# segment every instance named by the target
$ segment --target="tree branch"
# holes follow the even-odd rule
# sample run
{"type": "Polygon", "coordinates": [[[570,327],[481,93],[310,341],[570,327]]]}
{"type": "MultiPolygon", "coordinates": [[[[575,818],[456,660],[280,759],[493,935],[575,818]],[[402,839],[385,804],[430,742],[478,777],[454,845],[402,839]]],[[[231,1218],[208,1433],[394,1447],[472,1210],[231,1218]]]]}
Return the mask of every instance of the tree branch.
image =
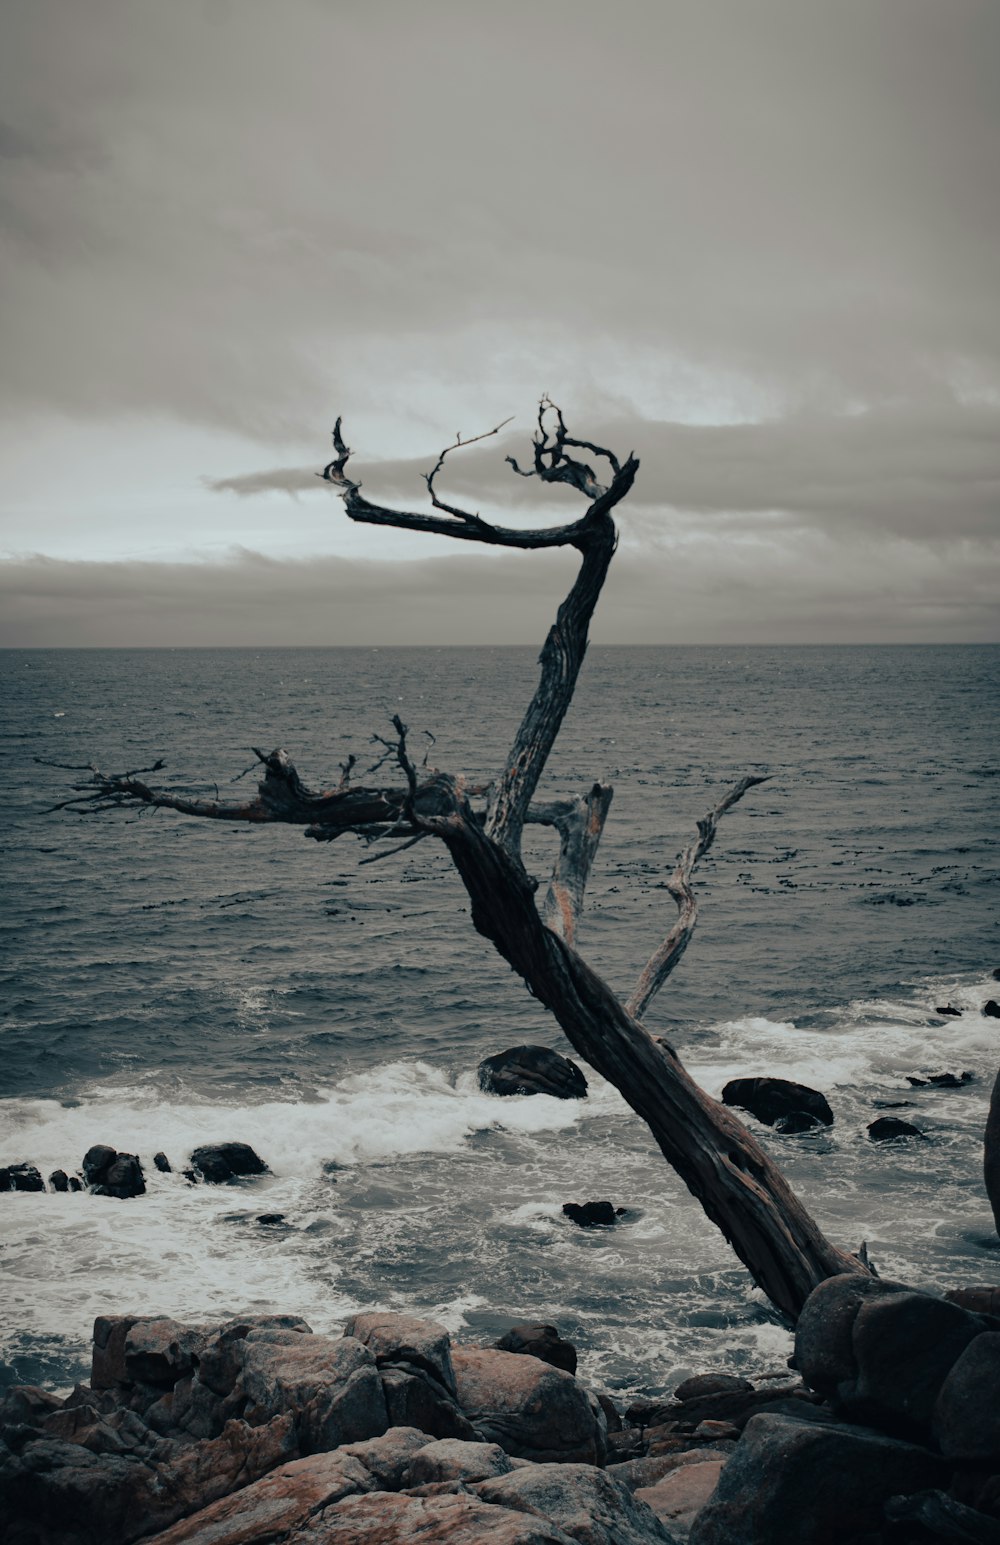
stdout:
{"type": "Polygon", "coordinates": [[[528,807],[527,823],[553,825],[559,833],[560,845],[541,910],[543,922],[569,944],[574,944],[577,924],[583,908],[584,893],[613,796],[613,787],[596,782],[586,794],[573,799],[528,807]]]}
{"type": "Polygon", "coordinates": [[[698,836],[681,854],[666,887],[678,907],[678,918],[663,942],[648,960],[626,1005],[626,1011],[637,1020],[642,1020],[650,1004],[682,957],[691,939],[698,918],[698,905],[690,884],[695,866],[712,845],[721,816],[736,804],[750,788],[767,781],[767,777],[750,775],[744,778],[697,824],[698,836]]]}

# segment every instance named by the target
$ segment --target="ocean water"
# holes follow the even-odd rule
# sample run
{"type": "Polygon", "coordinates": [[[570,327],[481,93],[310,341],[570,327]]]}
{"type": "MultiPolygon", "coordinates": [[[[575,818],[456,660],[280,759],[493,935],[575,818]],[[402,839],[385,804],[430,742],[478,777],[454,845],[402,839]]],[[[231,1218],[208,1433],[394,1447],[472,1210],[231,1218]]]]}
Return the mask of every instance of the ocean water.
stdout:
{"type": "MultiPolygon", "coordinates": [[[[474,1078],[480,1057],[527,1040],[569,1051],[557,1028],[469,924],[467,899],[444,854],[428,844],[369,866],[356,838],[316,845],[292,827],[247,828],[171,815],[49,813],[74,776],[35,760],[137,768],[165,756],[171,786],[236,798],[252,791],[252,747],[286,746],[307,783],[329,785],[348,752],[375,760],[371,739],[399,711],[434,764],[481,779],[497,768],[535,681],[535,649],[4,651],[0,654],[4,796],[0,1160],[74,1171],[95,1141],[142,1155],[148,1195],[131,1201],[57,1193],[0,1195],[3,1380],[65,1387],[87,1372],[93,1315],[126,1310],[207,1321],[246,1308],[299,1312],[325,1332],[370,1305],[431,1315],[471,1341],[490,1340],[520,1318],[552,1321],[578,1345],[584,1375],[619,1393],[663,1393],[692,1370],[780,1368],[790,1336],[614,1089],[594,1074],[586,1101],[488,1097],[474,1078]],[[198,1142],[248,1140],[273,1174],[232,1187],[193,1186],[150,1165],[161,1148],[179,1171],[198,1142]],[[582,1232],[561,1215],[563,1202],[607,1198],[628,1211],[615,1229],[582,1232]]],[[[732,1076],[774,1073],[824,1090],[837,1118],[824,1134],[782,1138],[748,1119],[829,1235],[847,1249],[866,1241],[880,1272],[930,1287],[998,1283],[1000,1250],[981,1182],[982,1129],[1000,1054],[1000,1023],[980,1011],[998,987],[997,648],[594,648],[542,791],[567,793],[609,776],[616,790],[579,937],[582,950],[624,995],[675,914],[663,882],[698,818],[745,771],[772,775],[728,815],[696,882],[703,909],[693,945],[648,1017],[712,1094],[732,1076]],[[865,1138],[878,1100],[908,1100],[927,1140],[879,1147],[865,1138]],[[911,1089],[906,1075],[970,1070],[976,1078],[960,1090],[911,1089]]],[[[543,877],[551,858],[545,834],[533,832],[528,864],[543,877]]]]}

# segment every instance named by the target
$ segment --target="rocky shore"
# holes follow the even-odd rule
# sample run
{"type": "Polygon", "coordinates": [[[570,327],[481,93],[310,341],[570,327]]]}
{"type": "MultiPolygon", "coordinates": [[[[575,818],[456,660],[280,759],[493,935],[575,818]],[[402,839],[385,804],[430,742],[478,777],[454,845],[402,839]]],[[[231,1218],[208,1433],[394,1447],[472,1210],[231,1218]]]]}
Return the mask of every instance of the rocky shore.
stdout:
{"type": "Polygon", "coordinates": [[[667,1399],[620,1405],[576,1379],[574,1349],[550,1326],[520,1326],[495,1347],[459,1346],[435,1323],[379,1311],[355,1316],[340,1337],[318,1335],[293,1316],[250,1316],[207,1327],[137,1316],[101,1317],[95,1323],[91,1380],[63,1400],[34,1387],[15,1387],[0,1401],[0,1516],[8,1545],[280,1545],[318,1545],[334,1541],[525,1545],[773,1545],[906,1545],[935,1540],[1000,1544],[1000,1293],[934,1295],[851,1274],[829,1279],[811,1294],[797,1327],[794,1368],[748,1380],[711,1372],[688,1380],[667,1399]]]}

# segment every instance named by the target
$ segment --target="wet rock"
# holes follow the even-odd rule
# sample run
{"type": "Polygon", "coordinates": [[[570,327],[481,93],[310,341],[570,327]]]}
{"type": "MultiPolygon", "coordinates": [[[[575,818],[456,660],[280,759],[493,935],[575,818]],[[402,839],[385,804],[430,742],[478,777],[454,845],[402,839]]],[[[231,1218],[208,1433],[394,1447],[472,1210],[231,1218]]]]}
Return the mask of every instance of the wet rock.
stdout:
{"type": "Polygon", "coordinates": [[[902,1100],[892,1101],[881,1099],[874,1099],[871,1104],[877,1109],[885,1109],[914,1108],[914,1102],[910,1100],[902,1100]]]}
{"type": "Polygon", "coordinates": [[[823,1094],[801,1084],[775,1077],[753,1077],[733,1080],[725,1085],[722,1094],[723,1104],[747,1110],[763,1123],[772,1126],[782,1117],[802,1112],[813,1116],[825,1126],[833,1125],[833,1113],[823,1094]]]}
{"type": "Polygon", "coordinates": [[[1000,1018],[1000,1003],[993,999],[990,999],[984,1004],[982,1012],[985,1017],[1000,1018]]]}
{"type": "MultiPolygon", "coordinates": [[[[321,1534],[313,1537],[325,1545],[418,1545],[510,1545],[573,1545],[572,1538],[546,1519],[491,1506],[471,1496],[461,1494],[426,1497],[415,1497],[378,1491],[367,1496],[349,1497],[324,1510],[321,1534]]],[[[309,1535],[303,1536],[302,1545],[307,1545],[309,1535]]]]}
{"type": "Polygon", "coordinates": [[[412,1457],[429,1443],[427,1434],[415,1428],[394,1426],[378,1437],[341,1447],[338,1452],[356,1457],[375,1479],[380,1489],[400,1490],[405,1484],[412,1457]]]}
{"type": "Polygon", "coordinates": [[[577,1353],[573,1344],[562,1339],[556,1327],[543,1324],[526,1323],[512,1327],[495,1344],[496,1349],[522,1355],[529,1355],[574,1375],[577,1367],[577,1353]]]}
{"type": "Polygon", "coordinates": [[[625,1486],[605,1472],[583,1464],[535,1464],[473,1486],[476,1495],[492,1505],[548,1519],[568,1536],[587,1545],[670,1545],[673,1536],[665,1532],[654,1513],[625,1486]]]}
{"type": "Polygon", "coordinates": [[[813,1131],[824,1130],[824,1125],[817,1116],[805,1111],[793,1111],[788,1114],[778,1117],[774,1123],[774,1130],[783,1135],[793,1135],[813,1131]]]}
{"type": "Polygon", "coordinates": [[[949,1072],[928,1075],[926,1079],[908,1074],[907,1081],[912,1087],[926,1087],[931,1086],[943,1088],[957,1088],[974,1081],[975,1075],[970,1071],[964,1071],[959,1075],[949,1072]]]}
{"type": "Polygon", "coordinates": [[[935,1007],[935,1012],[941,1016],[952,1017],[961,1017],[962,1010],[949,1004],[935,1007]]]}
{"type": "Polygon", "coordinates": [[[420,1449],[413,1457],[406,1474],[405,1487],[411,1488],[441,1481],[461,1481],[467,1484],[479,1482],[510,1473],[512,1469],[511,1460],[499,1445],[474,1441],[449,1439],[431,1442],[420,1449]]]}
{"type": "Polygon", "coordinates": [[[869,1139],[875,1142],[882,1142],[911,1137],[924,1137],[923,1132],[911,1123],[901,1118],[893,1117],[879,1117],[867,1127],[869,1139]]]}
{"type": "Polygon", "coordinates": [[[99,1183],[104,1173],[117,1156],[117,1151],[112,1147],[98,1144],[91,1147],[84,1156],[82,1167],[84,1179],[88,1186],[99,1183]]]}
{"type": "Polygon", "coordinates": [[[83,1188],[81,1180],[75,1175],[71,1175],[68,1179],[69,1191],[75,1193],[81,1192],[83,1188]]]}
{"type": "Polygon", "coordinates": [[[987,1330],[972,1339],[953,1362],[940,1388],[933,1414],[934,1435],[943,1454],[955,1460],[1000,1462],[1000,1406],[997,1401],[997,1391],[1000,1386],[1000,1332],[987,1330]]]}
{"type": "Polygon", "coordinates": [[[48,1178],[50,1186],[54,1192],[59,1192],[64,1193],[69,1191],[69,1178],[64,1170],[58,1169],[52,1172],[48,1178]]]}
{"type": "Polygon", "coordinates": [[[690,1534],[691,1545],[774,1545],[775,1541],[794,1541],[796,1545],[842,1545],[870,1534],[879,1539],[885,1503],[892,1496],[932,1484],[947,1484],[949,1470],[945,1461],[923,1448],[859,1427],[797,1421],[786,1416],[759,1414],[752,1419],[720,1475],[715,1491],[695,1519],[690,1534]]]}
{"type": "Polygon", "coordinates": [[[288,1330],[251,1330],[244,1341],[242,1385],[250,1405],[247,1415],[257,1422],[288,1412],[294,1416],[300,1451],[307,1455],[384,1433],[389,1423],[382,1386],[372,1353],[358,1341],[349,1337],[336,1339],[288,1330]]]}
{"type": "Polygon", "coordinates": [[[494,1350],[455,1347],[452,1352],[460,1405],[483,1441],[498,1443],[507,1453],[536,1462],[603,1464],[607,1451],[606,1423],[598,1405],[592,1406],[586,1389],[569,1374],[530,1357],[494,1350]]]}
{"type": "Polygon", "coordinates": [[[587,1096],[588,1083],[578,1066],[569,1059],[545,1047],[522,1045],[484,1059],[478,1066],[478,1080],[483,1091],[497,1095],[544,1094],[563,1099],[579,1099],[587,1096]]]}
{"type": "Polygon", "coordinates": [[[136,1321],[126,1332],[124,1343],[124,1358],[125,1378],[128,1383],[171,1387],[192,1372],[206,1339],[205,1330],[181,1324],[169,1318],[143,1318],[136,1321]]]}
{"type": "Polygon", "coordinates": [[[211,1183],[225,1183],[243,1177],[270,1173],[269,1168],[249,1145],[239,1142],[225,1142],[217,1144],[200,1146],[191,1153],[191,1163],[204,1181],[211,1183]]]}
{"type": "Polygon", "coordinates": [[[146,1189],[142,1168],[137,1155],[121,1153],[105,1145],[95,1145],[88,1150],[82,1165],[85,1182],[96,1195],[127,1199],[144,1194],[146,1189]]]}
{"type": "Polygon", "coordinates": [[[27,1163],[19,1163],[0,1168],[0,1191],[13,1191],[32,1192],[45,1191],[45,1184],[39,1171],[35,1166],[27,1163]]]}
{"type": "Polygon", "coordinates": [[[263,1226],[279,1226],[285,1223],[285,1214],[280,1213],[259,1215],[256,1219],[257,1223],[263,1226]]]}
{"type": "Polygon", "coordinates": [[[708,1372],[690,1377],[682,1382],[674,1391],[674,1399],[682,1402],[713,1394],[724,1393],[753,1392],[755,1387],[750,1381],[732,1374],[708,1372]]]}
{"type": "Polygon", "coordinates": [[[562,1212],[580,1227],[586,1228],[611,1226],[615,1224],[618,1217],[624,1214],[625,1209],[616,1207],[609,1200],[590,1201],[583,1204],[571,1203],[563,1203],[562,1212]]]}
{"type": "Polygon", "coordinates": [[[167,1156],[161,1151],[154,1154],[153,1163],[156,1169],[162,1173],[171,1173],[172,1169],[167,1156]]]}
{"type": "Polygon", "coordinates": [[[662,1524],[681,1540],[688,1539],[692,1523],[714,1492],[726,1459],[723,1457],[680,1466],[662,1477],[652,1485],[638,1488],[634,1495],[649,1506],[662,1524]]]}

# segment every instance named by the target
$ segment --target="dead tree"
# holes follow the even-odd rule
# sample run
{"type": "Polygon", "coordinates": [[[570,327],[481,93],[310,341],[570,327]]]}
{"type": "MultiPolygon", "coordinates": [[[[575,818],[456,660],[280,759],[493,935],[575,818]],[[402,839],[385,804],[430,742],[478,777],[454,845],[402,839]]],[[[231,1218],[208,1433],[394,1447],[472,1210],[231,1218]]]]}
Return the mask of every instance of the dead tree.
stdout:
{"type": "Polygon", "coordinates": [[[641,972],[630,998],[624,1004],[579,953],[575,940],[585,889],[613,793],[599,782],[578,798],[535,803],[536,789],[574,692],[588,640],[588,627],[615,550],[618,535],[611,513],[633,486],[639,462],[568,434],[560,409],[542,399],[530,468],[507,458],[517,475],[572,486],[588,503],[582,517],[542,531],[501,527],[439,498],[435,484],[449,453],[470,440],[447,447],[426,479],[433,513],[400,511],[369,502],[347,470],[350,453],[338,420],[333,432],[334,458],[320,475],[337,490],[352,520],[517,549],[575,547],[580,568],[541,650],[539,681],[502,769],[488,787],[471,788],[461,776],[416,766],[408,747],[406,726],[396,717],[380,766],[395,763],[399,779],[382,787],[352,785],[353,757],[335,787],[316,792],[306,788],[284,750],[256,754],[264,769],[256,797],[242,804],[188,798],[150,786],[143,775],[162,766],[109,776],[91,765],[63,807],[97,812],[137,804],[220,820],[301,825],[310,839],[332,840],[349,831],[371,839],[400,839],[387,853],[432,838],[445,844],[471,898],[473,922],[554,1017],[579,1055],[616,1087],[649,1127],[659,1147],[774,1305],[794,1321],[809,1291],[829,1275],[866,1268],[829,1242],[746,1126],[692,1081],[672,1047],[643,1028],[642,1017],[684,953],[696,923],[697,907],[691,883],[694,869],[715,838],[718,821],[761,777],[745,776],[698,823],[697,837],[681,856],[667,886],[678,910],[676,920],[641,972]],[[525,823],[554,827],[560,846],[541,906],[520,854],[525,823]],[[584,455],[607,467],[602,483],[584,455]]]}

